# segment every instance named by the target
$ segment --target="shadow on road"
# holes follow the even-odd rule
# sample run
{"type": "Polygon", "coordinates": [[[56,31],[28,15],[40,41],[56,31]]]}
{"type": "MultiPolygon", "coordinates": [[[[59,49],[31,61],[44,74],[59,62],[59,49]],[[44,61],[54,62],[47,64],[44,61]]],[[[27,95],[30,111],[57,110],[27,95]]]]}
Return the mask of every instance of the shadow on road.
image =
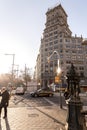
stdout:
{"type": "MultiPolygon", "coordinates": [[[[58,120],[55,118],[47,113],[39,109],[41,109],[36,107],[36,106],[32,106],[28,104],[27,102],[24,102],[24,99],[28,99],[29,98],[29,102],[31,100],[35,101],[35,103],[37,103],[38,106],[40,105],[40,106],[43,106],[41,104],[43,104],[47,106],[48,105],[48,107],[52,108],[50,106],[52,106],[53,105],[48,102],[45,104],[45,103],[44,104],[42,98],[39,97],[39,98],[32,98],[31,97],[29,98],[29,95],[27,94],[27,95],[21,96],[21,99],[19,101],[16,102],[17,105],[19,102],[21,102],[27,105],[28,107],[32,107],[33,109],[36,109],[38,111],[44,114],[45,115],[50,118],[55,122],[63,126],[65,126],[65,124],[62,122],[58,120]],[[39,99],[41,99],[39,100],[39,99]],[[48,104],[49,104],[49,105],[48,104]]],[[[66,111],[66,109],[63,108],[62,110],[66,111]]],[[[58,100],[56,101],[57,102],[57,101],[60,102],[58,100]]],[[[49,100],[51,99],[49,98],[49,100]]],[[[63,99],[64,102],[64,99],[63,99]]],[[[63,103],[64,106],[64,103],[63,103]]],[[[51,100],[52,100],[52,99],[51,100]]]]}
{"type": "MultiPolygon", "coordinates": [[[[10,127],[7,117],[5,120],[6,126],[6,130],[11,130],[10,127]]],[[[1,130],[1,129],[0,128],[0,130],[1,130]]]]}
{"type": "MultiPolygon", "coordinates": [[[[37,110],[38,111],[42,113],[53,120],[55,122],[63,126],[64,127],[66,125],[55,118],[43,111],[36,107],[30,105],[24,102],[28,107],[32,107],[32,108],[37,110]]],[[[62,109],[65,111],[66,111],[66,109],[62,109]]]]}
{"type": "Polygon", "coordinates": [[[2,130],[1,122],[1,118],[0,121],[0,130],[2,130]]]}
{"type": "Polygon", "coordinates": [[[53,120],[54,120],[54,122],[61,124],[63,126],[65,126],[65,124],[59,121],[50,115],[44,112],[38,108],[34,108],[39,111],[45,115],[53,120]]]}

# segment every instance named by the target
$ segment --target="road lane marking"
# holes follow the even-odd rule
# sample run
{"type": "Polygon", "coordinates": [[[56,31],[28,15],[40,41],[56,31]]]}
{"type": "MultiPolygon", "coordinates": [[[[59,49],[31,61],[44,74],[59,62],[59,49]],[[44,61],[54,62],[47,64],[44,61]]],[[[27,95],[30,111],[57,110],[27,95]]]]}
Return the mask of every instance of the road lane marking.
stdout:
{"type": "Polygon", "coordinates": [[[55,103],[44,97],[42,98],[49,103],[54,106],[57,106],[55,103]]]}

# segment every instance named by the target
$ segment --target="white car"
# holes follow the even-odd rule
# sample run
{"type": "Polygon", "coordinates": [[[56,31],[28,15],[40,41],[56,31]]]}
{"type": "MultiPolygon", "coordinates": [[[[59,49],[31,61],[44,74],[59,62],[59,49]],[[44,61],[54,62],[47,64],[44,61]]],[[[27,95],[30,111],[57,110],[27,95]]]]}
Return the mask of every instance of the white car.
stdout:
{"type": "Polygon", "coordinates": [[[22,94],[22,96],[25,92],[24,88],[22,87],[17,87],[16,92],[15,90],[15,94],[22,94]]]}

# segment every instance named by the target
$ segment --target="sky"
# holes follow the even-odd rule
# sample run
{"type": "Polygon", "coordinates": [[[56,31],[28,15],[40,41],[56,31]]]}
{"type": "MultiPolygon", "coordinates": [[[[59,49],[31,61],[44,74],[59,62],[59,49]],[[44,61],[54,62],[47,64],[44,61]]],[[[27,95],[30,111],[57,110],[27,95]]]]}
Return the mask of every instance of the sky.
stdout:
{"type": "Polygon", "coordinates": [[[73,35],[77,34],[77,36],[83,36],[83,38],[87,38],[87,31],[86,27],[87,21],[87,0],[0,0],[0,74],[3,73],[8,73],[12,68],[13,58],[13,54],[15,54],[14,62],[15,66],[15,70],[17,64],[19,66],[19,70],[22,69],[24,69],[25,65],[33,70],[36,64],[36,59],[39,52],[39,50],[41,42],[41,37],[43,36],[43,32],[45,28],[46,18],[46,13],[48,9],[48,8],[52,8],[61,3],[61,4],[68,16],[67,20],[69,27],[72,32],[72,36],[73,35]],[[6,54],[12,54],[10,55],[4,55],[6,54]]]}

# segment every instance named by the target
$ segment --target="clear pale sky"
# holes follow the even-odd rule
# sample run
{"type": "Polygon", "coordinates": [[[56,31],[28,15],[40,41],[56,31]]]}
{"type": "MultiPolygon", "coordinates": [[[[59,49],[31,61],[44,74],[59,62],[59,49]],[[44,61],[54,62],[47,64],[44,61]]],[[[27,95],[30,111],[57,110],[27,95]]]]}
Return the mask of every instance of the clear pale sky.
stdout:
{"type": "Polygon", "coordinates": [[[6,56],[5,53],[11,54],[15,54],[15,64],[18,65],[19,65],[19,69],[23,68],[25,65],[30,68],[34,68],[35,67],[37,55],[39,51],[41,36],[42,38],[43,31],[45,27],[46,19],[46,15],[45,15],[49,7],[50,8],[56,6],[56,5],[61,3],[68,16],[68,23],[69,27],[71,30],[73,35],[77,34],[77,36],[81,36],[81,33],[84,38],[87,38],[87,27],[86,29],[87,23],[87,0],[0,0],[0,73],[10,72],[12,65],[12,56],[10,55],[6,56]]]}

